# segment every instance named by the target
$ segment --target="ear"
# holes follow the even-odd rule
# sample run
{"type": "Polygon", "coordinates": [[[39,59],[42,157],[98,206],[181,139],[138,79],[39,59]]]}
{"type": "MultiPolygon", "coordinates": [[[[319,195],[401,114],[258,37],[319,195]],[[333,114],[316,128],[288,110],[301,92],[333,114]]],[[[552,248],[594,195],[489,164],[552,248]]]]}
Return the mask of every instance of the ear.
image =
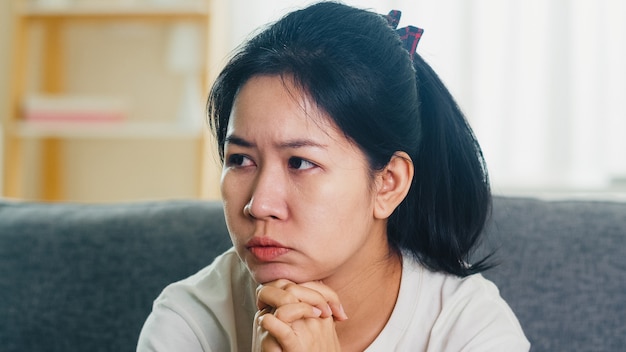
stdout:
{"type": "Polygon", "coordinates": [[[374,218],[387,219],[406,196],[410,188],[414,173],[414,165],[409,155],[404,152],[396,152],[384,169],[376,175],[376,195],[374,213],[374,218]]]}

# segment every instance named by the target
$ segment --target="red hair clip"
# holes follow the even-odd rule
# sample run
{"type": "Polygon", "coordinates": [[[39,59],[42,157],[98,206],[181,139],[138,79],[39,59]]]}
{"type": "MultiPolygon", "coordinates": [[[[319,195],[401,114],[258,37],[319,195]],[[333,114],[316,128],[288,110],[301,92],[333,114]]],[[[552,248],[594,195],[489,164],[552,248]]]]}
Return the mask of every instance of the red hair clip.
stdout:
{"type": "Polygon", "coordinates": [[[414,57],[418,43],[424,31],[423,29],[413,26],[409,26],[398,29],[397,28],[401,15],[401,11],[397,10],[393,10],[388,13],[390,14],[383,16],[387,19],[389,26],[396,30],[396,33],[399,35],[404,47],[409,53],[412,60],[414,57]]]}

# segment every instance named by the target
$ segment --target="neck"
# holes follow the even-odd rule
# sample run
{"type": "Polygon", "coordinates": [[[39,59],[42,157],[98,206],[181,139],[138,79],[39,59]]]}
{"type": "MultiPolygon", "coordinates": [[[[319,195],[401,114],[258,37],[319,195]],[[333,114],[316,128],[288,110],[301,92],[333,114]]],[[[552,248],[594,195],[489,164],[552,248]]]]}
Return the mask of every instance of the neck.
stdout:
{"type": "Polygon", "coordinates": [[[375,260],[369,260],[367,264],[362,266],[357,270],[352,271],[353,275],[347,280],[333,280],[324,282],[337,292],[348,317],[348,320],[337,323],[336,328],[343,351],[357,350],[362,351],[373,342],[385,326],[393,311],[398,296],[402,272],[402,259],[399,253],[389,249],[375,260]]]}

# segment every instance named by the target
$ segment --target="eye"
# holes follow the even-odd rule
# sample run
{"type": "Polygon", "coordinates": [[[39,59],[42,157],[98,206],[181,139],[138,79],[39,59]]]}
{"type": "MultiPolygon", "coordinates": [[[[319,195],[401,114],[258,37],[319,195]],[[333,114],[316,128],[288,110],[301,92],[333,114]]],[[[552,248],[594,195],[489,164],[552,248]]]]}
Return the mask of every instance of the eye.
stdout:
{"type": "Polygon", "coordinates": [[[288,166],[293,169],[300,170],[306,170],[311,169],[317,166],[318,165],[313,164],[313,163],[301,158],[297,157],[290,157],[288,161],[288,166]]]}
{"type": "Polygon", "coordinates": [[[246,156],[242,154],[232,154],[227,157],[227,158],[226,162],[227,166],[238,167],[243,167],[250,166],[254,165],[254,164],[251,159],[246,156]]]}

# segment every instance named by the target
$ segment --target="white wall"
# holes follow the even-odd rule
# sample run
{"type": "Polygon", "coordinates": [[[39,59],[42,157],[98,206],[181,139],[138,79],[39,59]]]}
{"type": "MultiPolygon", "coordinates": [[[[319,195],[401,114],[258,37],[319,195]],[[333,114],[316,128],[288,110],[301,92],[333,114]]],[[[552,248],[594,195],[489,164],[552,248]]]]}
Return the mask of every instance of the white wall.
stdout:
{"type": "MultiPolygon", "coordinates": [[[[471,0],[377,0],[353,0],[346,3],[384,13],[396,8],[403,12],[400,27],[410,24],[426,29],[417,50],[439,74],[458,101],[473,126],[485,153],[495,191],[499,193],[587,193],[626,192],[623,184],[626,176],[626,64],[626,2],[619,0],[471,0]]],[[[257,1],[234,0],[239,11],[232,20],[232,46],[242,40],[250,31],[292,9],[312,2],[275,0],[257,1]]]]}
{"type": "MultiPolygon", "coordinates": [[[[558,192],[625,192],[618,179],[626,177],[626,101],[626,29],[626,2],[619,0],[530,0],[524,1],[502,0],[352,0],[345,3],[385,13],[392,9],[402,9],[403,16],[400,26],[411,24],[426,29],[417,51],[435,68],[467,114],[483,146],[496,192],[501,193],[558,192]]],[[[260,27],[289,11],[313,2],[309,0],[226,0],[213,2],[221,7],[220,14],[214,17],[221,29],[212,34],[212,41],[228,52],[260,27]]],[[[0,1],[0,77],[7,77],[9,72],[10,30],[10,1],[0,1]]],[[[3,78],[0,82],[0,113],[7,114],[8,80],[3,78]]],[[[211,53],[211,68],[215,71],[223,64],[225,56],[211,53]]],[[[217,180],[214,174],[207,193],[216,194],[217,180]]]]}

